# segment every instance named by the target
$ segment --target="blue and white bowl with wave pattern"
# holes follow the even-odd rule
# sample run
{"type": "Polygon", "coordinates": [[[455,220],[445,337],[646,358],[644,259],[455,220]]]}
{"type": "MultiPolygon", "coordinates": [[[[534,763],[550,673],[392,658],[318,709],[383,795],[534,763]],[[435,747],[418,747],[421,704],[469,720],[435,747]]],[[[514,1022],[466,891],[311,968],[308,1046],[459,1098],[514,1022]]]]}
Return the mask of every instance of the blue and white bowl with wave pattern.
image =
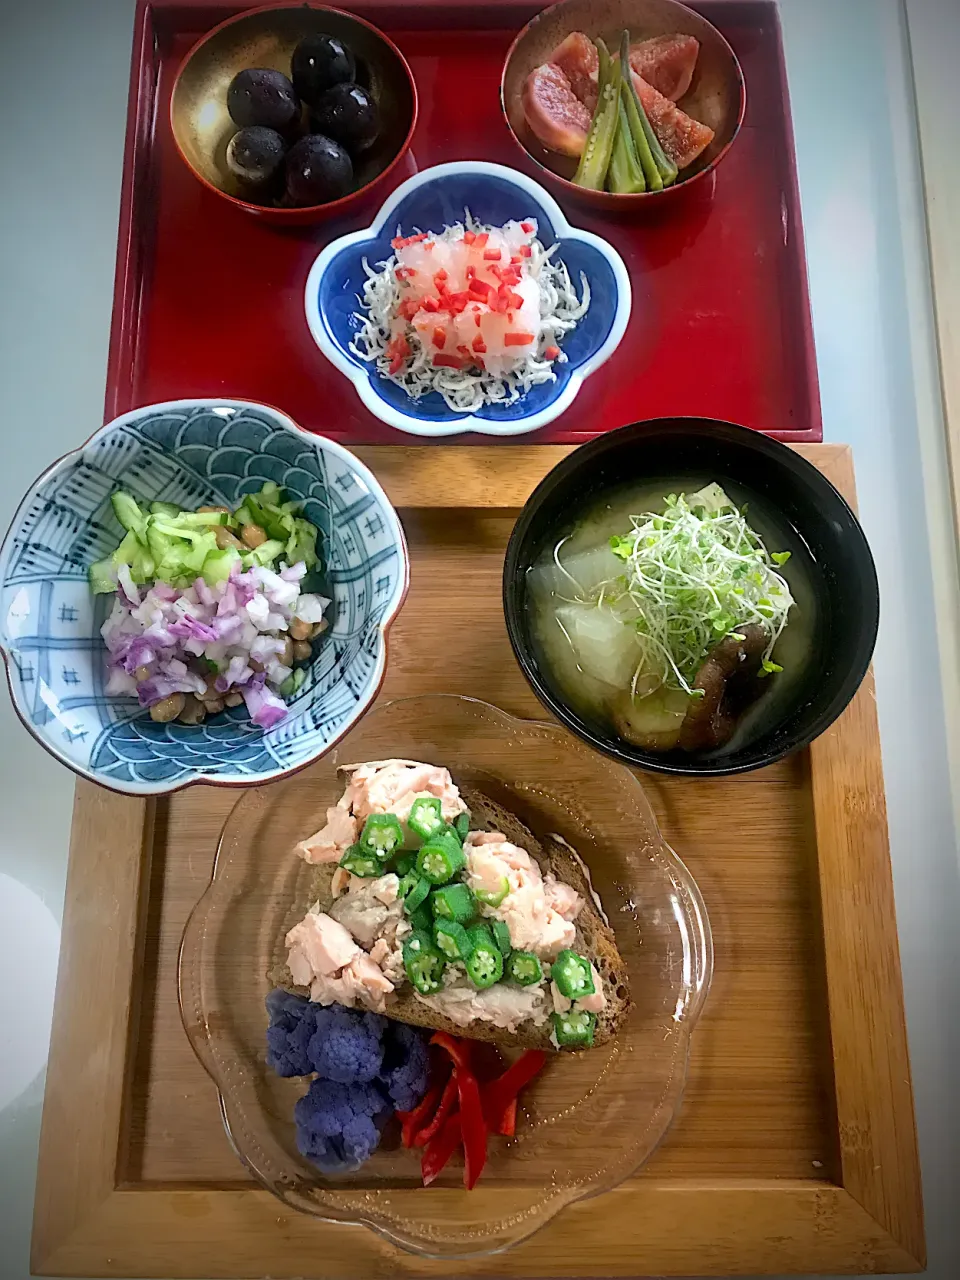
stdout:
{"type": "Polygon", "coordinates": [[[305,292],[306,317],[312,336],[325,357],[352,382],[365,407],[389,426],[420,436],[441,437],[471,431],[500,437],[532,432],[552,422],[571,405],[582,385],[615,351],[626,329],[632,306],[630,279],[624,263],[615,249],[596,234],[570,226],[556,201],[534,180],[506,166],[480,161],[458,161],[429,168],[401,184],[385,203],[371,226],[335,240],[322,251],[310,269],[305,292]],[[568,361],[555,364],[556,381],[535,386],[511,405],[488,405],[469,415],[450,409],[438,392],[415,399],[353,352],[350,345],[360,327],[357,315],[366,277],[362,260],[373,266],[392,256],[391,239],[399,233],[438,231],[463,219],[465,208],[481,223],[500,226],[513,219],[537,218],[539,240],[546,246],[558,243],[557,257],[566,264],[579,293],[579,273],[584,272],[591,287],[591,304],[585,315],[561,344],[568,361]]]}
{"type": "Polygon", "coordinates": [[[321,757],[366,712],[378,692],[385,670],[387,630],[402,604],[410,577],[407,550],[398,517],[371,472],[341,446],[305,432],[278,410],[247,402],[198,398],[137,408],[99,429],[84,446],[60,459],[35,482],[22,502],[0,551],[0,644],[15,708],[26,727],[53,755],[81,775],[120,792],[155,796],[195,783],[252,786],[289,773],[321,757]],[[123,532],[112,511],[110,493],[122,486],[143,501],[172,501],[191,508],[210,503],[236,506],[245,493],[258,490],[267,479],[277,482],[321,530],[332,624],[284,721],[266,733],[252,725],[244,707],[226,710],[200,726],[155,723],[132,699],[105,696],[105,651],[99,630],[113,598],[90,594],[87,565],[113,552],[123,532]]]}

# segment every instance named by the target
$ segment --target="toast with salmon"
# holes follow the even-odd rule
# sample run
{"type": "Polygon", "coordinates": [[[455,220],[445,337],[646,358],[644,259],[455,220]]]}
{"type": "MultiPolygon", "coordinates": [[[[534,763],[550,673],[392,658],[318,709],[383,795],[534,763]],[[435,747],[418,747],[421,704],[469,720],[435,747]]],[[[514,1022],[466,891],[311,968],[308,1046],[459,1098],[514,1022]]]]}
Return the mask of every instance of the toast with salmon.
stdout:
{"type": "MultiPolygon", "coordinates": [[[[588,873],[575,851],[558,837],[548,836],[539,841],[520,819],[479,790],[460,787],[460,793],[470,812],[470,831],[502,833],[511,844],[526,852],[538,865],[543,876],[550,874],[575,891],[584,902],[575,917],[576,942],[571,949],[590,961],[601,980],[606,1003],[595,1019],[593,1047],[600,1046],[614,1038],[631,1010],[628,968],[618,949],[615,936],[592,889],[588,873]]],[[[477,1018],[467,1024],[452,1020],[415,993],[409,982],[403,982],[385,998],[384,1011],[388,1017],[402,1022],[496,1044],[503,1047],[554,1049],[552,1012],[554,1007],[548,983],[544,982],[543,1020],[528,1019],[511,1029],[477,1018]]],[[[334,878],[339,864],[327,862],[315,866],[303,865],[298,881],[298,899],[292,904],[284,926],[292,928],[311,909],[326,913],[335,905],[334,878]]],[[[268,977],[276,985],[307,996],[310,989],[295,981],[286,958],[284,936],[279,937],[268,977]]]]}

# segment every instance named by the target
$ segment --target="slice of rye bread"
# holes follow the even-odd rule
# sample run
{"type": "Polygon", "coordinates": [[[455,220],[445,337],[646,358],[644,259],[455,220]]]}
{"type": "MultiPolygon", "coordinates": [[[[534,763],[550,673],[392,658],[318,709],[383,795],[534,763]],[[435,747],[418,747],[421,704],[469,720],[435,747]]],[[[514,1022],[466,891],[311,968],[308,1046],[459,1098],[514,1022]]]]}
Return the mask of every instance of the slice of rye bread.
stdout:
{"type": "MultiPolygon", "coordinates": [[[[595,1023],[594,1047],[600,1046],[614,1037],[631,1009],[627,965],[619,953],[613,931],[599,912],[584,867],[568,845],[548,837],[542,844],[517,817],[476,789],[461,787],[461,795],[471,811],[471,829],[502,832],[510,842],[525,850],[539,863],[541,870],[572,886],[585,901],[576,921],[577,938],[574,950],[590,958],[601,976],[607,1004],[595,1023]]],[[[478,1019],[464,1028],[418,1000],[411,987],[406,984],[387,999],[386,1014],[395,1020],[468,1038],[491,1042],[503,1047],[551,1049],[552,1019],[537,1027],[531,1020],[512,1032],[478,1019]]],[[[308,893],[290,914],[291,927],[316,901],[324,911],[334,903],[331,885],[336,864],[325,864],[312,869],[308,893]]],[[[281,955],[284,950],[283,939],[268,978],[276,985],[306,996],[307,989],[296,985],[281,955]]],[[[548,997],[547,1011],[553,1009],[548,997]]]]}

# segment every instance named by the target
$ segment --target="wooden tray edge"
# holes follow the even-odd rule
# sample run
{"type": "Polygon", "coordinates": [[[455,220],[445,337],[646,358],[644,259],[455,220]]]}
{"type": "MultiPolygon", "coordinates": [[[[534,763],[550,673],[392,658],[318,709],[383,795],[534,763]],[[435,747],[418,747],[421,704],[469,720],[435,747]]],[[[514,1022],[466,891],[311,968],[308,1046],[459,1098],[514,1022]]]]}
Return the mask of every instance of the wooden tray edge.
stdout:
{"type": "MultiPolygon", "coordinates": [[[[616,1265],[602,1255],[593,1206],[577,1205],[509,1256],[517,1274],[542,1274],[541,1250],[563,1259],[565,1275],[628,1274],[641,1264],[649,1274],[916,1271],[926,1265],[922,1205],[873,682],[870,675],[846,713],[810,748],[843,1186],[812,1182],[628,1182],[604,1199],[619,1226],[616,1265]],[[887,1048],[882,1062],[868,1052],[873,1042],[887,1048]]],[[[412,1259],[360,1228],[330,1227],[282,1210],[266,1191],[117,1190],[128,1046],[135,1032],[138,926],[149,875],[152,805],[79,782],[74,813],[60,964],[40,1147],[31,1268],[37,1274],[203,1276],[275,1273],[280,1255],[287,1274],[331,1276],[330,1266],[369,1264],[368,1275],[392,1272],[437,1275],[497,1273],[498,1261],[449,1264],[412,1259]]],[[[512,447],[508,474],[492,480],[498,446],[425,448],[376,446],[357,451],[372,464],[397,507],[446,506],[446,495],[458,494],[458,505],[518,506],[568,446],[512,447]]],[[[796,446],[853,502],[853,457],[845,445],[796,446]]]]}
{"type": "Polygon", "coordinates": [[[544,1257],[562,1258],[564,1276],[717,1275],[799,1272],[842,1274],[917,1272],[923,1268],[843,1189],[828,1183],[807,1182],[685,1185],[666,1181],[638,1185],[625,1184],[605,1197],[618,1225],[615,1260],[601,1257],[588,1224],[596,1209],[587,1203],[567,1209],[554,1223],[508,1254],[458,1263],[419,1259],[387,1246],[364,1227],[331,1226],[280,1208],[271,1194],[262,1190],[218,1192],[215,1208],[207,1192],[139,1189],[113,1191],[71,1235],[49,1241],[49,1252],[35,1247],[31,1263],[34,1274],[116,1276],[233,1278],[283,1274],[329,1280],[338,1276],[416,1276],[545,1275],[544,1257]]]}

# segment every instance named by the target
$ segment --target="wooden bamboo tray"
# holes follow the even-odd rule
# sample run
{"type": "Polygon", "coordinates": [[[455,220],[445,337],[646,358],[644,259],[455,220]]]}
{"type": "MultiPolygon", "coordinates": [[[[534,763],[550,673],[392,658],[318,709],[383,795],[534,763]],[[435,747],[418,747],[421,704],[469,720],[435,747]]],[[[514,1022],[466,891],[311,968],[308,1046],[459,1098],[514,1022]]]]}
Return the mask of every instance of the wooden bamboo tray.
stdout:
{"type": "MultiPolygon", "coordinates": [[[[208,882],[218,832],[236,796],[200,786],[158,802],[120,797],[84,782],[77,787],[58,987],[41,1141],[31,1266],[37,1274],[172,1277],[601,1276],[808,1272],[912,1272],[925,1266],[922,1206],[873,685],[870,676],[847,711],[808,751],[755,774],[706,781],[641,776],[663,829],[697,878],[710,912],[717,950],[714,986],[693,1039],[690,1079],[679,1120],[649,1163],[615,1191],[572,1208],[506,1256],[460,1264],[426,1262],[398,1251],[364,1228],[327,1224],[289,1211],[248,1177],[224,1136],[214,1087],[194,1056],[179,1021],[176,974],[179,943],[186,917],[208,882]]],[[[406,527],[413,563],[411,594],[391,634],[384,698],[440,690],[484,698],[519,716],[543,716],[509,651],[500,602],[501,557],[519,505],[567,449],[547,446],[426,447],[358,449],[382,480],[406,527]],[[435,643],[437,616],[470,620],[435,643]]],[[[852,459],[845,446],[798,446],[852,501],[852,459]]]]}

